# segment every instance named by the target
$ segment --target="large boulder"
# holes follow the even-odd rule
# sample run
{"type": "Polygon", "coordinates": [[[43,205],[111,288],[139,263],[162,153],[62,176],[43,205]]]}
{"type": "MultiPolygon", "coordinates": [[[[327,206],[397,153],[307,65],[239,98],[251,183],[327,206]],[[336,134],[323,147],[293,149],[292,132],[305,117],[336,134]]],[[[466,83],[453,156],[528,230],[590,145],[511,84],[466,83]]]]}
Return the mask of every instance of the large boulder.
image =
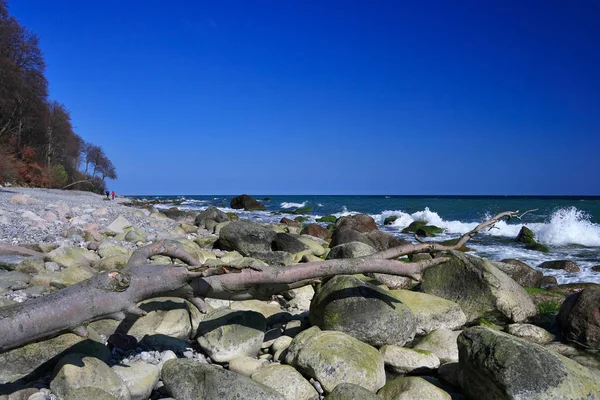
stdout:
{"type": "Polygon", "coordinates": [[[220,247],[226,250],[235,250],[245,256],[251,256],[253,252],[263,252],[272,250],[272,243],[275,239],[277,233],[269,227],[249,221],[233,221],[229,223],[221,229],[219,237],[219,243],[220,247]]]}
{"type": "Polygon", "coordinates": [[[570,341],[591,349],[600,350],[600,285],[595,285],[587,287],[581,291],[568,296],[562,304],[557,318],[557,322],[564,338],[570,341]]]}
{"type": "Polygon", "coordinates": [[[358,385],[350,383],[339,383],[335,388],[330,394],[325,397],[325,400],[380,400],[382,398],[358,385]]]}
{"type": "Polygon", "coordinates": [[[226,362],[244,356],[255,357],[259,352],[265,336],[266,324],[266,319],[262,314],[252,311],[236,311],[225,308],[221,308],[208,313],[202,322],[199,327],[199,336],[197,340],[201,348],[216,362],[226,362]]]}
{"type": "Polygon", "coordinates": [[[68,398],[70,392],[76,389],[87,387],[93,387],[104,391],[114,396],[120,400],[131,400],[129,391],[126,385],[114,371],[106,364],[97,358],[86,356],[84,354],[72,353],[62,358],[56,366],[54,379],[50,382],[51,391],[60,398],[68,398]]]}
{"type": "Polygon", "coordinates": [[[195,221],[195,225],[201,227],[205,227],[208,221],[213,221],[217,223],[225,222],[231,220],[228,215],[224,212],[215,207],[212,206],[202,211],[196,216],[195,221]]]}
{"type": "Polygon", "coordinates": [[[243,209],[247,211],[256,210],[266,210],[265,206],[254,198],[246,194],[242,194],[233,198],[230,203],[230,207],[234,209],[243,209]]]}
{"type": "Polygon", "coordinates": [[[371,216],[364,214],[356,214],[358,215],[343,216],[336,220],[335,225],[336,230],[347,228],[359,232],[366,233],[378,229],[376,224],[374,220],[371,216]]]}
{"type": "Polygon", "coordinates": [[[376,253],[376,249],[369,245],[358,241],[341,244],[331,248],[331,251],[327,254],[327,259],[341,259],[362,257],[370,255],[376,253]]]}
{"type": "Polygon", "coordinates": [[[63,267],[84,266],[89,267],[94,262],[98,261],[100,258],[97,254],[81,247],[63,246],[55,249],[48,253],[46,257],[48,261],[52,261],[57,263],[63,267]]]}
{"type": "Polygon", "coordinates": [[[419,335],[425,335],[434,330],[440,328],[453,330],[461,328],[466,322],[466,316],[458,304],[454,302],[435,296],[423,293],[405,290],[394,290],[389,292],[408,307],[416,317],[416,333],[419,335]]]}
{"type": "Polygon", "coordinates": [[[453,331],[446,329],[438,329],[433,331],[419,341],[414,347],[415,350],[422,351],[426,351],[437,356],[441,363],[444,364],[458,361],[457,337],[460,335],[461,331],[453,331]]]}
{"type": "Polygon", "coordinates": [[[587,368],[544,347],[499,331],[483,327],[474,327],[464,331],[458,338],[460,372],[459,377],[463,391],[472,399],[526,399],[536,400],[591,399],[600,398],[600,378],[587,368]]]}
{"type": "Polygon", "coordinates": [[[308,235],[316,237],[323,239],[327,239],[331,237],[331,231],[328,230],[317,224],[308,224],[302,229],[300,233],[304,235],[308,235]]]}
{"type": "Polygon", "coordinates": [[[111,358],[111,354],[107,347],[100,343],[89,339],[85,340],[74,334],[70,333],[66,333],[47,340],[32,343],[15,349],[0,353],[0,384],[3,384],[16,381],[25,377],[34,378],[52,369],[61,358],[70,352],[85,353],[107,361],[111,358]]]}
{"type": "Polygon", "coordinates": [[[436,355],[428,351],[411,349],[393,345],[388,345],[381,347],[380,352],[387,368],[392,371],[401,374],[412,373],[422,373],[437,369],[440,365],[440,360],[436,355]]]}
{"type": "Polygon", "coordinates": [[[341,332],[331,331],[322,331],[317,327],[312,327],[296,336],[288,348],[285,358],[286,362],[295,367],[302,373],[319,381],[326,392],[331,392],[339,383],[351,383],[359,385],[368,390],[375,392],[385,384],[385,372],[383,359],[375,348],[341,332]]]}
{"type": "Polygon", "coordinates": [[[243,375],[207,364],[202,364],[190,359],[171,359],[164,364],[161,373],[164,384],[168,392],[178,400],[234,400],[243,399],[266,400],[286,400],[283,396],[275,390],[270,388],[243,375]]]}
{"type": "Polygon", "coordinates": [[[368,232],[363,232],[351,229],[348,225],[343,227],[334,229],[330,246],[333,247],[352,242],[361,242],[375,248],[376,250],[381,251],[391,248],[400,246],[409,243],[406,241],[395,237],[388,233],[377,230],[373,230],[368,232]]]}
{"type": "Polygon", "coordinates": [[[455,251],[450,251],[449,256],[450,260],[427,269],[423,274],[422,287],[423,292],[450,300],[458,303],[465,314],[468,322],[484,317],[492,321],[503,322],[521,322],[536,314],[536,308],[526,291],[516,282],[489,262],[481,258],[455,251]]]}
{"type": "Polygon", "coordinates": [[[294,235],[289,233],[277,233],[275,237],[274,244],[274,250],[284,251],[290,253],[296,253],[308,250],[310,247],[301,241],[298,235],[294,235]]]}
{"type": "Polygon", "coordinates": [[[416,318],[407,306],[389,293],[375,286],[365,282],[353,276],[339,275],[330,279],[314,296],[309,314],[310,323],[323,329],[341,331],[373,346],[381,346],[387,344],[402,345],[413,339],[416,332],[416,318]]]}
{"type": "Polygon", "coordinates": [[[509,276],[519,284],[526,287],[540,287],[543,277],[543,273],[534,269],[522,261],[515,259],[506,259],[499,262],[492,262],[493,265],[509,276]]]}
{"type": "Polygon", "coordinates": [[[132,400],[145,400],[149,398],[152,391],[159,379],[160,373],[160,369],[158,366],[144,362],[138,362],[125,365],[116,365],[110,368],[116,373],[126,385],[129,391],[132,400]]]}

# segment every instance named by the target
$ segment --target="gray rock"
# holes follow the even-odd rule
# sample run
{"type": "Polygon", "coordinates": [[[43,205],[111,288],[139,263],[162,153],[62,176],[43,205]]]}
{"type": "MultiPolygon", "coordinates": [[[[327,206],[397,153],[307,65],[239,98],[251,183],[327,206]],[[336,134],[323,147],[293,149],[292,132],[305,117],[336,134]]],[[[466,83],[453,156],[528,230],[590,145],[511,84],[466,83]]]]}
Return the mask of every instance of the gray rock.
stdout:
{"type": "Polygon", "coordinates": [[[440,365],[440,360],[436,355],[428,351],[411,349],[393,345],[386,345],[381,348],[380,352],[387,368],[397,373],[404,374],[413,372],[418,373],[422,373],[437,369],[440,365]]]}
{"type": "Polygon", "coordinates": [[[274,244],[275,250],[284,251],[290,253],[296,253],[304,251],[309,249],[309,246],[299,239],[299,235],[295,235],[288,233],[277,233],[275,237],[274,244]]]}
{"type": "Polygon", "coordinates": [[[428,351],[436,355],[442,364],[458,361],[458,352],[457,337],[460,335],[461,331],[453,331],[445,329],[439,329],[431,332],[417,343],[414,347],[415,350],[423,350],[428,351]]]}
{"type": "Polygon", "coordinates": [[[253,257],[262,261],[269,265],[274,266],[289,266],[294,264],[294,255],[285,251],[263,251],[259,252],[252,252],[253,257]]]}
{"type": "Polygon", "coordinates": [[[409,308],[416,318],[416,333],[419,335],[425,335],[436,329],[447,329],[452,330],[461,328],[466,322],[466,316],[458,304],[454,302],[435,296],[424,293],[416,292],[405,290],[394,290],[389,292],[409,308]]]}
{"type": "Polygon", "coordinates": [[[561,306],[557,319],[558,326],[561,330],[563,335],[567,340],[591,349],[600,350],[600,285],[589,285],[582,290],[567,297],[561,306]]]}
{"type": "Polygon", "coordinates": [[[554,336],[543,328],[530,324],[511,324],[506,327],[507,332],[512,335],[529,341],[535,343],[542,345],[548,343],[553,340],[554,336]]]}
{"type": "Polygon", "coordinates": [[[534,269],[527,264],[517,259],[505,259],[500,262],[493,262],[491,263],[501,270],[522,286],[533,287],[540,287],[541,281],[543,277],[543,273],[534,269]]]}
{"type": "Polygon", "coordinates": [[[489,328],[475,327],[464,331],[458,339],[460,355],[460,378],[463,391],[471,398],[483,398],[492,400],[509,398],[538,400],[587,399],[600,398],[600,379],[588,369],[569,359],[534,343],[489,328]]]}
{"type": "Polygon", "coordinates": [[[99,358],[106,361],[110,360],[111,354],[107,347],[102,344],[89,339],[85,340],[75,334],[67,333],[47,340],[33,343],[6,352],[0,353],[0,384],[3,384],[15,381],[25,377],[36,377],[52,369],[61,357],[70,352],[74,352],[88,354],[99,358]]]}
{"type": "Polygon", "coordinates": [[[564,270],[568,272],[580,272],[579,266],[574,262],[570,260],[556,260],[544,262],[538,265],[537,268],[553,269],[555,270],[560,269],[564,270]]]}
{"type": "Polygon", "coordinates": [[[168,360],[163,366],[162,378],[167,391],[178,400],[237,400],[242,399],[265,400],[285,400],[283,396],[276,391],[251,379],[237,373],[205,364],[200,364],[194,360],[180,359],[168,360]]]}
{"type": "Polygon", "coordinates": [[[76,389],[91,387],[103,390],[121,400],[130,400],[130,394],[127,387],[116,373],[107,365],[99,359],[76,353],[71,353],[61,359],[55,368],[55,376],[50,384],[51,390],[60,398],[64,398],[68,396],[70,392],[76,389]]]}
{"type": "Polygon", "coordinates": [[[160,367],[144,362],[137,362],[126,366],[116,365],[111,368],[121,379],[124,382],[128,389],[132,400],[144,400],[148,399],[154,387],[158,383],[160,372],[160,367]]]}
{"type": "Polygon", "coordinates": [[[201,227],[205,227],[208,221],[213,221],[217,223],[225,222],[230,220],[229,216],[225,213],[217,208],[212,206],[202,211],[196,216],[195,221],[195,225],[201,227]]]}
{"type": "Polygon", "coordinates": [[[124,216],[120,215],[112,222],[106,227],[106,231],[113,234],[119,234],[124,233],[125,229],[132,226],[131,225],[130,223],[124,216]]]}
{"type": "Polygon", "coordinates": [[[109,239],[100,243],[97,250],[98,254],[103,258],[119,255],[123,255],[128,257],[131,256],[132,250],[124,246],[117,241],[113,239],[109,239]]]}
{"type": "Polygon", "coordinates": [[[15,271],[4,271],[0,270],[0,288],[11,288],[16,284],[20,282],[26,284],[30,282],[31,276],[27,274],[15,271]]]}
{"type": "Polygon", "coordinates": [[[376,249],[369,245],[361,242],[356,241],[352,241],[347,243],[341,244],[331,248],[329,253],[326,258],[329,259],[341,259],[362,257],[370,255],[376,253],[376,249]]]}
{"type": "Polygon", "coordinates": [[[313,386],[297,371],[292,366],[277,364],[274,364],[260,369],[252,375],[252,379],[279,392],[286,400],[319,400],[319,395],[313,386]]]}
{"type": "Polygon", "coordinates": [[[325,397],[325,400],[381,400],[381,397],[380,397],[368,390],[358,385],[350,383],[339,383],[335,388],[330,394],[325,397]]]}
{"type": "Polygon", "coordinates": [[[266,319],[262,314],[252,311],[235,311],[223,308],[208,313],[202,322],[199,327],[199,336],[197,340],[201,348],[216,362],[226,362],[242,356],[254,357],[258,354],[264,339],[266,327],[266,319]]]}
{"type": "Polygon", "coordinates": [[[332,278],[316,293],[311,306],[309,317],[312,324],[326,330],[334,330],[346,333],[366,343],[376,346],[391,344],[402,345],[413,339],[416,331],[416,319],[412,312],[399,300],[387,292],[361,280],[353,276],[345,275],[339,275],[332,278]]]}
{"type": "Polygon", "coordinates": [[[251,357],[244,356],[231,360],[229,363],[229,370],[240,374],[245,376],[250,377],[261,368],[269,365],[269,361],[267,360],[253,358],[251,357]]]}
{"type": "Polygon", "coordinates": [[[296,336],[288,349],[285,357],[286,363],[295,367],[302,373],[319,381],[326,392],[331,392],[338,384],[346,382],[356,384],[374,392],[383,386],[385,382],[385,372],[383,359],[377,350],[369,345],[341,332],[331,331],[322,331],[317,327],[313,327],[296,336]]]}
{"type": "Polygon", "coordinates": [[[447,299],[458,303],[465,314],[469,323],[480,317],[484,317],[494,322],[521,322],[536,314],[536,308],[527,292],[517,283],[503,272],[484,259],[455,251],[450,251],[450,261],[426,269],[423,275],[421,290],[426,293],[447,299]]]}
{"type": "Polygon", "coordinates": [[[222,228],[219,235],[219,245],[226,250],[235,250],[245,256],[251,256],[253,252],[260,252],[271,251],[271,244],[275,238],[276,232],[269,227],[256,223],[248,221],[232,221],[222,228]]]}
{"type": "Polygon", "coordinates": [[[399,377],[387,383],[378,393],[379,396],[385,400],[450,400],[453,398],[446,392],[422,378],[418,377],[399,377]]]}
{"type": "MultiPolygon", "coordinates": [[[[64,399],[67,400],[92,400],[90,399],[99,400],[119,400],[120,398],[113,395],[99,388],[91,387],[84,387],[82,388],[78,388],[70,391],[64,399]]],[[[46,400],[46,397],[43,398],[46,400]]]]}
{"type": "Polygon", "coordinates": [[[19,255],[0,255],[0,270],[2,269],[11,271],[16,269],[17,266],[27,258],[27,257],[19,255]]]}

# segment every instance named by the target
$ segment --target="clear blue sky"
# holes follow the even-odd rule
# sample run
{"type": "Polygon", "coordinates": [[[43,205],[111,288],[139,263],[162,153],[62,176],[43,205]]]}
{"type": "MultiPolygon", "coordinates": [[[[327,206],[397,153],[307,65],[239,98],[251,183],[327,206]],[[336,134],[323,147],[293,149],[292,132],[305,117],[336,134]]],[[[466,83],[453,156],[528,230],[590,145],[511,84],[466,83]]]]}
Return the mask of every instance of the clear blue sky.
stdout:
{"type": "Polygon", "coordinates": [[[109,187],[122,194],[531,194],[600,194],[600,2],[595,0],[555,1],[286,1],[9,0],[10,13],[39,35],[47,63],[51,96],[69,107],[77,132],[85,139],[101,145],[117,167],[119,178],[109,187]]]}

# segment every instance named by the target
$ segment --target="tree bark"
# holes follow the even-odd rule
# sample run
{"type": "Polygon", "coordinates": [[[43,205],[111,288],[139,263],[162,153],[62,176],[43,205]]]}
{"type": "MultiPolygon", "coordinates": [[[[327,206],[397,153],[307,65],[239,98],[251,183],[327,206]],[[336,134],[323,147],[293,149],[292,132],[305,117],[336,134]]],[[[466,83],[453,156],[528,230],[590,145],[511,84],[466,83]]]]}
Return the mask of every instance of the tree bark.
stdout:
{"type": "Polygon", "coordinates": [[[299,264],[288,267],[263,267],[238,270],[222,267],[207,268],[202,265],[176,242],[164,240],[137,250],[131,257],[127,267],[121,271],[102,272],[91,278],[51,294],[18,304],[0,308],[0,353],[34,341],[50,337],[64,331],[84,332],[82,324],[102,318],[124,319],[126,314],[145,315],[135,304],[145,299],[167,295],[182,297],[192,301],[201,311],[205,311],[203,299],[207,297],[232,300],[263,299],[286,290],[297,288],[326,277],[343,274],[374,273],[386,273],[418,279],[426,268],[445,262],[448,258],[442,257],[416,263],[407,263],[388,259],[409,254],[445,251],[458,249],[478,232],[504,218],[516,217],[518,212],[500,213],[462,236],[455,246],[443,246],[435,243],[411,244],[383,251],[370,256],[352,259],[339,259],[299,264]],[[160,254],[170,256],[186,262],[188,266],[162,266],[144,265],[149,257],[160,254]]]}

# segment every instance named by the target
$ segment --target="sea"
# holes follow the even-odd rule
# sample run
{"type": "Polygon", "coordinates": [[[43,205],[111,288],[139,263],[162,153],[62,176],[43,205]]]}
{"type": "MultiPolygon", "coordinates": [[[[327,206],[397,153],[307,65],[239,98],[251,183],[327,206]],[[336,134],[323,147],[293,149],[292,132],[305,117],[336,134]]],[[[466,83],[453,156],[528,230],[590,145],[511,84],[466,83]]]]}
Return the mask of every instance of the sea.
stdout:
{"type": "Polygon", "coordinates": [[[182,195],[178,196],[126,196],[131,198],[168,201],[157,205],[158,209],[175,206],[179,208],[198,211],[214,206],[226,212],[235,212],[242,218],[264,223],[277,223],[284,217],[293,218],[298,217],[292,211],[301,208],[308,208],[312,210],[301,215],[307,217],[309,222],[315,222],[320,216],[333,215],[337,217],[362,213],[372,216],[381,230],[400,238],[416,242],[411,234],[405,234],[400,231],[414,221],[422,221],[445,229],[444,233],[426,240],[444,240],[457,237],[469,231],[482,221],[504,211],[521,211],[536,210],[525,214],[521,220],[501,221],[492,228],[482,232],[469,241],[468,246],[474,250],[474,254],[492,260],[516,258],[540,270],[546,275],[555,276],[559,283],[593,282],[600,283],[600,272],[593,271],[592,267],[600,265],[600,196],[433,196],[355,195],[252,195],[267,207],[267,211],[242,211],[229,208],[232,195],[182,195]],[[514,241],[523,225],[534,231],[536,240],[550,248],[549,254],[525,249],[523,245],[514,241]],[[580,266],[581,272],[571,273],[561,270],[539,269],[538,265],[546,261],[565,259],[574,261],[580,266]],[[385,217],[398,217],[392,225],[384,225],[385,217]],[[168,200],[182,202],[176,205],[168,200]]]}

